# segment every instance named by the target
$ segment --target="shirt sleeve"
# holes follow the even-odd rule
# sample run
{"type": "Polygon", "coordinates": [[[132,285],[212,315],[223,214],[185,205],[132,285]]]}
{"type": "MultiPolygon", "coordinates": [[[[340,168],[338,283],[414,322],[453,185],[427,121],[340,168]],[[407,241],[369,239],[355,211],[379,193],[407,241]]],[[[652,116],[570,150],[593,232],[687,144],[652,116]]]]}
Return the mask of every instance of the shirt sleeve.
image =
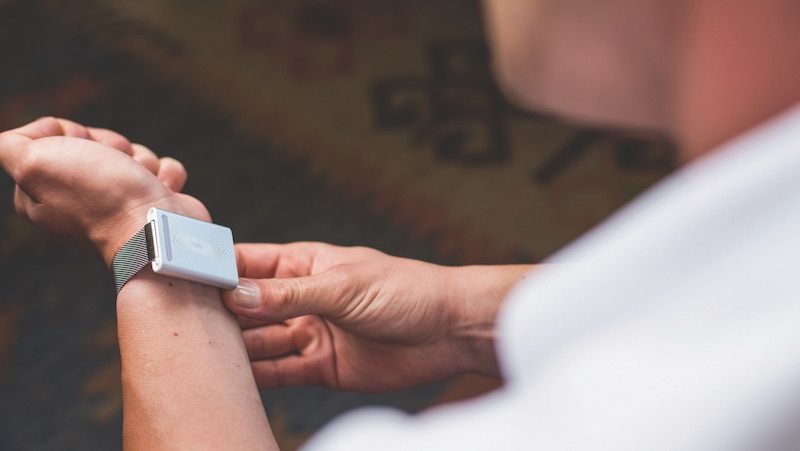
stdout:
{"type": "Polygon", "coordinates": [[[525,402],[522,396],[515,396],[508,389],[500,389],[494,392],[473,400],[435,408],[422,414],[411,415],[392,408],[374,407],[359,409],[335,420],[312,438],[303,449],[308,450],[345,450],[349,451],[368,450],[404,451],[418,449],[454,450],[473,449],[531,449],[524,445],[530,441],[522,437],[524,428],[522,423],[530,420],[523,410],[525,402]]]}

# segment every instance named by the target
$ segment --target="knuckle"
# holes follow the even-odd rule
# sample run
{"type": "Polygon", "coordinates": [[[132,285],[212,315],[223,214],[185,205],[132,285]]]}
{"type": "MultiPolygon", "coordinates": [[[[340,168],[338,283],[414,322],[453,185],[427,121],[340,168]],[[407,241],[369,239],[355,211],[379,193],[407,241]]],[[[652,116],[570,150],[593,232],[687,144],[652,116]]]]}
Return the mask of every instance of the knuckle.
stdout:
{"type": "Polygon", "coordinates": [[[29,146],[18,160],[15,177],[16,183],[22,187],[29,187],[43,180],[48,172],[49,163],[47,153],[39,146],[34,143],[29,146]]]}
{"type": "Polygon", "coordinates": [[[182,172],[186,172],[185,168],[183,164],[180,160],[173,158],[169,157],[165,157],[170,161],[171,161],[174,166],[179,170],[182,172]]]}
{"type": "Polygon", "coordinates": [[[123,150],[131,148],[131,142],[125,137],[121,135],[115,133],[110,136],[108,145],[117,149],[123,150]]]}
{"type": "Polygon", "coordinates": [[[183,164],[178,160],[173,158],[167,157],[162,158],[162,162],[170,170],[173,175],[180,178],[184,178],[187,176],[187,172],[183,164]]]}
{"type": "Polygon", "coordinates": [[[300,289],[295,281],[291,279],[274,279],[275,283],[272,292],[275,302],[285,307],[291,307],[295,305],[300,295],[298,292],[300,289]]]}
{"type": "Polygon", "coordinates": [[[354,265],[350,263],[341,263],[331,267],[327,272],[328,281],[331,286],[336,287],[345,285],[348,280],[352,278],[352,274],[354,270],[354,265]]]}
{"type": "Polygon", "coordinates": [[[35,122],[38,128],[43,131],[44,136],[53,136],[64,135],[65,131],[61,121],[57,118],[52,116],[45,116],[36,120],[35,122]]]}
{"type": "Polygon", "coordinates": [[[252,357],[259,358],[266,355],[267,344],[264,338],[260,334],[256,334],[251,337],[250,343],[249,352],[252,357]]]}
{"type": "Polygon", "coordinates": [[[290,249],[299,253],[310,253],[312,254],[323,250],[332,245],[325,243],[313,241],[297,241],[283,245],[290,249]]]}
{"type": "Polygon", "coordinates": [[[345,248],[347,254],[353,261],[360,260],[372,260],[381,256],[385,254],[375,249],[369,247],[363,246],[355,246],[353,247],[345,248]]]}
{"type": "Polygon", "coordinates": [[[40,124],[41,125],[49,127],[54,127],[59,126],[60,128],[60,122],[59,124],[58,119],[53,116],[43,116],[39,118],[35,121],[35,122],[40,124]]]}

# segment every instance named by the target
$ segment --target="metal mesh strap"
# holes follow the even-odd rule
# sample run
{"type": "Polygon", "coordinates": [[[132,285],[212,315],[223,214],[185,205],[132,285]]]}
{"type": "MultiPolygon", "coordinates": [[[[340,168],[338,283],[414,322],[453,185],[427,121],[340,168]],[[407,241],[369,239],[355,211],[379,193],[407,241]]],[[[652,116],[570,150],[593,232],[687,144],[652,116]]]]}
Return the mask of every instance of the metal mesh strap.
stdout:
{"type": "Polygon", "coordinates": [[[140,230],[132,237],[128,240],[116,254],[112,263],[112,270],[115,278],[116,292],[118,294],[127,281],[151,261],[152,257],[151,247],[148,243],[151,225],[148,223],[145,227],[140,230]]]}

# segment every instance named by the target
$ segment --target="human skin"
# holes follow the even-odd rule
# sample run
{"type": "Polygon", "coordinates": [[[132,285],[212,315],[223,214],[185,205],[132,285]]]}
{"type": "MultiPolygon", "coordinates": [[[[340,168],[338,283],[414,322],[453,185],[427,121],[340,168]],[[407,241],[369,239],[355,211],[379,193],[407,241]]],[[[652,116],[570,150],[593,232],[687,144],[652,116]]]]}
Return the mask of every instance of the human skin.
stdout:
{"type": "MultiPolygon", "coordinates": [[[[129,449],[277,449],[253,376],[236,319],[222,306],[219,290],[191,283],[158,276],[146,268],[124,287],[117,298],[118,332],[121,358],[124,411],[123,432],[125,447],[129,449]]],[[[19,213],[40,227],[75,247],[99,256],[109,266],[117,249],[143,225],[147,209],[154,206],[204,220],[211,219],[200,201],[179,193],[187,174],[176,160],[159,159],[149,150],[107,130],[89,129],[69,121],[45,118],[20,128],[0,134],[0,165],[16,182],[15,205],[19,213]]]]}
{"type": "Polygon", "coordinates": [[[668,134],[674,140],[683,163],[688,163],[712,151],[719,145],[788,108],[800,99],[800,84],[796,83],[800,68],[800,53],[797,48],[798,6],[792,0],[767,0],[755,2],[744,0],[483,0],[489,40],[493,51],[496,76],[507,95],[523,107],[549,111],[578,122],[622,128],[643,128],[668,134]]]}
{"type": "Polygon", "coordinates": [[[500,374],[494,350],[494,324],[498,309],[508,290],[532,269],[532,265],[511,265],[448,267],[390,256],[369,248],[345,248],[322,243],[260,244],[237,244],[236,251],[242,277],[239,289],[223,294],[227,306],[240,317],[245,342],[259,387],[273,387],[314,384],[342,390],[377,392],[409,388],[462,372],[474,372],[499,379],[500,374]]]}
{"type": "MultiPolygon", "coordinates": [[[[657,129],[672,134],[686,162],[702,157],[721,143],[773,116],[800,100],[800,41],[793,38],[799,18],[795,3],[785,0],[748,1],[744,0],[557,0],[542,2],[523,0],[487,0],[485,4],[496,65],[504,88],[523,105],[546,109],[586,123],[657,129]]],[[[328,328],[328,347],[342,337],[336,356],[349,354],[353,362],[363,361],[370,339],[364,333],[378,333],[398,344],[388,321],[374,321],[374,315],[388,313],[403,296],[375,296],[375,286],[385,279],[368,273],[387,263],[401,263],[379,254],[319,249],[312,260],[299,247],[290,259],[267,244],[237,251],[245,274],[255,277],[244,289],[225,297],[226,304],[239,315],[247,338],[243,341],[232,318],[220,306],[218,293],[185,282],[169,281],[144,271],[122,290],[118,304],[123,375],[126,445],[133,447],[224,447],[222,441],[239,440],[237,449],[275,447],[249,371],[239,371],[248,364],[244,349],[256,354],[253,365],[258,378],[266,385],[299,383],[291,374],[314,375],[309,381],[345,388],[360,384],[364,390],[381,390],[397,387],[397,380],[382,386],[362,386],[368,375],[358,375],[359,364],[332,377],[329,363],[319,363],[310,344],[296,342],[294,330],[305,324],[328,328]],[[284,341],[284,349],[306,353],[307,360],[291,359],[305,372],[277,367],[282,355],[273,355],[264,344],[284,341]],[[274,333],[274,322],[295,315],[315,315],[289,321],[293,349],[285,345],[288,334],[274,333]],[[328,256],[328,263],[320,263],[316,255],[328,256]],[[345,296],[317,297],[329,292],[345,296]],[[334,335],[335,328],[352,332],[334,335]]],[[[103,140],[90,131],[79,142],[59,137],[71,132],[27,133],[0,136],[0,164],[17,182],[16,208],[36,224],[76,246],[99,254],[107,264],[125,239],[141,227],[144,211],[152,205],[206,219],[208,214],[196,200],[182,197],[158,180],[160,165],[134,170],[134,152],[123,145],[103,148],[102,157],[95,141],[103,140]],[[128,197],[104,199],[110,193],[124,193],[128,197]],[[125,178],[115,171],[125,166],[125,178]]],[[[494,276],[495,285],[476,275],[490,270],[484,267],[450,279],[477,283],[474,300],[484,313],[483,320],[465,316],[464,324],[480,324],[487,331],[504,293],[521,276],[518,267],[494,276]]],[[[471,344],[474,364],[464,364],[460,357],[449,362],[450,371],[475,370],[490,374],[497,371],[490,340],[459,340],[471,344]]],[[[438,270],[422,270],[407,289],[428,288],[423,276],[442,273],[438,270]]],[[[422,343],[432,356],[441,356],[441,337],[422,343]]],[[[468,299],[471,290],[444,290],[468,299]]],[[[400,346],[407,350],[420,342],[407,341],[400,346]]],[[[412,295],[413,306],[429,304],[412,295]]],[[[398,358],[418,359],[399,351],[398,358]]],[[[316,343],[324,346],[322,331],[316,343]]]]}
{"type": "MultiPolygon", "coordinates": [[[[790,79],[800,73],[800,52],[782,55],[791,45],[796,9],[789,1],[653,0],[484,0],[485,17],[497,76],[506,93],[523,107],[548,110],[576,120],[597,125],[654,130],[672,135],[684,163],[698,158],[726,140],[781,111],[800,99],[800,85],[790,79]]],[[[364,296],[357,289],[366,283],[368,293],[381,286],[382,276],[369,277],[373,259],[378,268],[386,257],[377,253],[353,264],[347,256],[323,247],[324,264],[309,264],[314,254],[305,247],[278,248],[266,244],[263,252],[238,253],[246,268],[255,267],[261,257],[283,271],[245,272],[257,288],[258,308],[248,308],[236,303],[237,293],[255,293],[253,285],[224,295],[223,299],[232,311],[247,318],[245,337],[259,384],[263,387],[290,385],[309,380],[329,386],[366,390],[383,388],[373,381],[343,383],[332,375],[349,374],[348,361],[336,361],[336,355],[360,358],[358,334],[337,334],[339,326],[359,331],[376,318],[364,312],[381,311],[395,302],[393,293],[364,296]],[[285,342],[295,336],[290,354],[264,351],[265,343],[279,336],[285,342]],[[294,315],[318,315],[289,321],[283,327],[261,326],[256,321],[283,321],[294,315]],[[362,316],[340,316],[348,307],[362,316]],[[284,313],[287,297],[295,307],[284,313]],[[332,342],[319,348],[307,345],[332,342]],[[353,290],[356,296],[338,296],[353,290]],[[323,298],[324,306],[314,305],[323,298]]],[[[435,377],[463,367],[492,375],[498,375],[488,362],[494,362],[492,325],[505,293],[529,268],[511,266],[503,268],[473,268],[470,282],[482,287],[496,285],[492,295],[469,297],[471,290],[459,301],[437,296],[439,308],[463,302],[484,307],[482,346],[473,347],[473,361],[484,362],[484,366],[453,365],[417,375],[435,377]]],[[[442,273],[467,271],[459,267],[442,273]]],[[[399,276],[387,270],[392,282],[399,276]]],[[[384,388],[401,388],[390,383],[384,388]]],[[[473,318],[464,322],[482,322],[473,318]]],[[[439,280],[457,279],[442,276],[439,280]]]]}
{"type": "MultiPolygon", "coordinates": [[[[314,302],[292,303],[291,288],[281,291],[287,296],[242,312],[262,320],[243,320],[245,331],[221,301],[219,290],[157,275],[146,267],[126,284],[117,297],[118,334],[122,364],[125,446],[132,449],[201,448],[271,449],[276,447],[256,384],[275,386],[314,383],[347,390],[384,391],[410,387],[467,370],[500,377],[493,349],[494,317],[505,292],[529,269],[528,265],[450,268],[389,256],[367,248],[343,248],[317,243],[298,243],[284,246],[261,244],[237,246],[237,258],[244,274],[256,277],[310,275],[309,280],[323,282],[314,302]]],[[[110,131],[87,128],[64,119],[44,118],[26,126],[0,134],[0,165],[16,182],[15,206],[20,214],[69,245],[99,256],[109,268],[117,250],[142,227],[147,210],[153,206],[203,220],[211,220],[206,208],[194,198],[179,193],[187,175],[176,160],[158,158],[150,151],[110,131]]],[[[302,277],[283,279],[285,287],[302,288],[302,277]]],[[[250,281],[250,287],[269,288],[261,279],[250,281]]]]}

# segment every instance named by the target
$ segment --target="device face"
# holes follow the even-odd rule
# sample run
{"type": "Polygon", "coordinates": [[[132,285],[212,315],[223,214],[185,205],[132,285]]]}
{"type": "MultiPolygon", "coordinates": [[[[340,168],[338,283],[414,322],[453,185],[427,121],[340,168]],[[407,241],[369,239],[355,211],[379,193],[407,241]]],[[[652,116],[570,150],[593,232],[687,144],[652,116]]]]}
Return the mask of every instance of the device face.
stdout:
{"type": "Polygon", "coordinates": [[[238,284],[238,274],[235,256],[232,232],[226,227],[158,209],[152,207],[148,212],[147,220],[153,225],[154,258],[152,264],[154,272],[161,274],[192,281],[225,289],[234,289],[238,284]]]}

